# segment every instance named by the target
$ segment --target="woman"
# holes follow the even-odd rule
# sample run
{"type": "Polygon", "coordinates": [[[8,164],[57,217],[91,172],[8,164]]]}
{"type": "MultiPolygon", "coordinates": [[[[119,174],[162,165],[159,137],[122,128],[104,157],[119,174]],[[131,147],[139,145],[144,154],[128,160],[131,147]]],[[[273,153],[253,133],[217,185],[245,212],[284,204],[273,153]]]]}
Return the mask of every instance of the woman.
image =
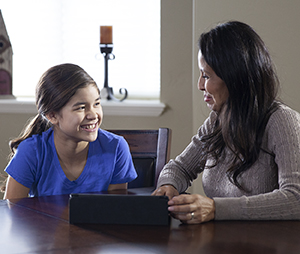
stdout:
{"type": "Polygon", "coordinates": [[[210,31],[200,36],[198,60],[200,72],[198,87],[204,94],[204,100],[212,111],[191,142],[182,153],[164,167],[159,178],[157,188],[153,195],[167,195],[169,199],[169,210],[174,217],[185,223],[193,224],[213,220],[261,220],[300,219],[300,114],[277,101],[277,90],[279,82],[268,51],[263,41],[250,26],[240,22],[233,21],[219,25],[210,31]],[[202,171],[202,180],[206,197],[197,194],[189,195],[178,195],[186,190],[202,171]]]}
{"type": "Polygon", "coordinates": [[[4,199],[21,198],[29,196],[37,196],[56,195],[85,192],[96,192],[115,189],[127,189],[127,183],[135,179],[136,175],[128,145],[123,138],[103,130],[99,129],[103,116],[102,108],[100,102],[100,92],[94,80],[79,66],[71,64],[63,64],[52,67],[43,74],[36,88],[36,103],[38,110],[38,114],[27,126],[19,138],[14,139],[10,143],[12,158],[5,170],[9,175],[7,181],[4,199]]]}

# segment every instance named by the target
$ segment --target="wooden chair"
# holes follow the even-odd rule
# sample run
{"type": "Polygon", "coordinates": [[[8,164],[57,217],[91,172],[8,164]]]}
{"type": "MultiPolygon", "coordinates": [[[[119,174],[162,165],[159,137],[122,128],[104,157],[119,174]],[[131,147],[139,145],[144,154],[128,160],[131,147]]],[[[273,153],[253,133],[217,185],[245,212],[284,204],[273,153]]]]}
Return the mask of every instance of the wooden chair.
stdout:
{"type": "Polygon", "coordinates": [[[160,128],[157,130],[107,130],[118,135],[123,136],[129,145],[134,164],[138,175],[136,179],[128,184],[128,188],[156,187],[157,181],[160,173],[164,165],[169,161],[170,153],[171,130],[167,128],[160,128]]]}

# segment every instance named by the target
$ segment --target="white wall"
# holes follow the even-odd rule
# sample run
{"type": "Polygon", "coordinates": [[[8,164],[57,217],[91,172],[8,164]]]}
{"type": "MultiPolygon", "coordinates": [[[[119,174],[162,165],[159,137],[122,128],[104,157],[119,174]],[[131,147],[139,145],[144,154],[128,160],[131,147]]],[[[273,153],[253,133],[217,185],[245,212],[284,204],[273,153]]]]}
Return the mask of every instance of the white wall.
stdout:
{"type": "MultiPolygon", "coordinates": [[[[193,43],[192,38],[192,1],[172,0],[163,0],[161,9],[162,13],[161,30],[162,34],[161,39],[161,101],[167,105],[165,112],[160,117],[139,117],[117,116],[110,116],[104,115],[102,128],[107,129],[156,129],[160,127],[167,127],[172,129],[173,139],[172,138],[171,157],[181,152],[189,142],[193,132],[192,127],[192,102],[191,98],[192,90],[192,62],[192,47],[193,43]]],[[[7,163],[7,157],[9,153],[8,142],[12,137],[16,137],[22,129],[28,118],[33,115],[28,114],[0,114],[0,168],[4,169],[7,163]]],[[[141,53],[139,59],[147,61],[141,53]]],[[[141,88],[143,85],[143,80],[141,80],[141,88]]]]}

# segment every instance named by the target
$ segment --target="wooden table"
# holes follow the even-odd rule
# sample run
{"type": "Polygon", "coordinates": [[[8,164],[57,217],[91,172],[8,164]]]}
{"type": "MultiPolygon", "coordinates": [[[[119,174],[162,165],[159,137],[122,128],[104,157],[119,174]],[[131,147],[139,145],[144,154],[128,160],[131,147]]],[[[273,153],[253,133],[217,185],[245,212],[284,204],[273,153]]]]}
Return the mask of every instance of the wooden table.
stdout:
{"type": "Polygon", "coordinates": [[[203,253],[216,254],[228,253],[232,254],[239,253],[262,253],[266,254],[271,253],[282,254],[300,253],[300,221],[215,221],[198,225],[183,225],[173,219],[170,226],[104,225],[71,225],[68,221],[68,195],[34,198],[27,198],[19,200],[0,201],[0,253],[65,253],[78,253],[82,254],[95,253],[99,254],[106,253],[167,253],[174,254],[203,253]]]}

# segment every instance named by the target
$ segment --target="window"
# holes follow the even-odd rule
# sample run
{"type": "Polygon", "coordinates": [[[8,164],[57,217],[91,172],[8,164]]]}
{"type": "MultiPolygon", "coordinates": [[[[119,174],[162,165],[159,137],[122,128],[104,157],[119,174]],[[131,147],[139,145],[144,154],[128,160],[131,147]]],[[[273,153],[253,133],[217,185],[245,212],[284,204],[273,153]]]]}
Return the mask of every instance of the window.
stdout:
{"type": "Polygon", "coordinates": [[[99,48],[100,38],[100,26],[109,25],[113,26],[113,52],[115,59],[109,61],[109,86],[113,87],[116,96],[120,88],[126,88],[128,92],[128,98],[159,98],[160,88],[160,0],[89,0],[85,1],[79,0],[7,0],[1,2],[1,9],[3,17],[12,46],[13,52],[13,95],[18,96],[34,96],[36,83],[43,72],[54,65],[68,62],[80,65],[94,78],[101,90],[104,80],[104,60],[99,48]]]}

